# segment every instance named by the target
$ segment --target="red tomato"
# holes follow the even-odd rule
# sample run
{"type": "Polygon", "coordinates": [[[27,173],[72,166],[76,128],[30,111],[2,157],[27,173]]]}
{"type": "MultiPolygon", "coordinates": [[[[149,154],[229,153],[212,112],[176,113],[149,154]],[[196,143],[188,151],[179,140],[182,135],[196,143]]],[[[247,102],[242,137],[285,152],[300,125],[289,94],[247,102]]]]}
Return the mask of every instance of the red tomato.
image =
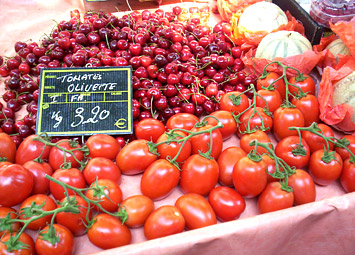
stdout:
{"type": "Polygon", "coordinates": [[[292,207],[292,206],[294,202],[294,197],[293,192],[289,192],[282,190],[281,185],[279,182],[272,182],[267,185],[265,189],[260,195],[258,199],[258,203],[257,205],[260,212],[260,213],[264,213],[271,212],[288,208],[292,207]]]}
{"type": "MultiPolygon", "coordinates": [[[[80,164],[76,161],[72,155],[67,152],[64,152],[60,149],[56,147],[52,147],[50,151],[48,161],[54,171],[63,167],[63,163],[65,163],[65,159],[66,159],[66,163],[71,163],[71,167],[74,168],[80,167],[80,164]]],[[[80,144],[76,144],[76,146],[72,147],[71,142],[67,142],[69,141],[64,139],[59,141],[58,146],[68,150],[72,150],[74,149],[81,148],[80,144]]],[[[82,161],[84,157],[84,153],[82,151],[78,150],[74,150],[73,153],[77,159],[77,160],[82,161]]]]}
{"type": "Polygon", "coordinates": [[[295,93],[299,94],[299,87],[305,93],[309,92],[309,94],[314,95],[315,95],[315,84],[312,78],[309,76],[304,75],[304,78],[306,78],[302,81],[298,81],[296,80],[296,76],[292,77],[288,80],[289,82],[290,83],[297,86],[298,87],[295,87],[291,85],[289,87],[289,92],[294,95],[295,95],[295,93]]]}
{"type": "Polygon", "coordinates": [[[188,113],[178,113],[176,114],[175,114],[167,120],[166,126],[167,130],[178,129],[190,130],[194,127],[196,123],[199,123],[199,119],[195,115],[188,113]]]}
{"type": "Polygon", "coordinates": [[[275,110],[281,106],[283,100],[282,99],[280,93],[275,89],[276,90],[271,90],[261,89],[257,91],[257,92],[259,96],[256,97],[256,106],[265,109],[267,109],[266,105],[268,106],[268,110],[273,113],[275,110]]]}
{"type": "MultiPolygon", "coordinates": [[[[318,150],[320,150],[326,148],[326,141],[321,137],[309,131],[302,131],[302,138],[306,141],[310,148],[310,152],[312,153],[318,150]]],[[[327,137],[334,137],[334,133],[333,131],[328,125],[320,123],[318,126],[319,127],[321,131],[316,132],[322,134],[327,137]]],[[[330,142],[329,143],[329,149],[333,151],[334,145],[334,144],[330,142]]]]}
{"type": "Polygon", "coordinates": [[[115,182],[120,183],[121,179],[121,172],[117,165],[112,160],[102,157],[97,157],[90,159],[83,171],[83,174],[86,181],[89,185],[95,181],[97,179],[110,179],[115,182]]]}
{"type": "Polygon", "coordinates": [[[89,152],[88,158],[103,157],[114,161],[118,153],[121,149],[121,147],[118,141],[113,137],[109,135],[105,134],[95,134],[91,136],[90,136],[86,142],[86,146],[88,147],[90,154],[89,152]]]}
{"type": "MultiPolygon", "coordinates": [[[[218,129],[221,133],[223,140],[226,140],[233,136],[232,135],[236,133],[237,129],[237,125],[236,121],[235,121],[232,113],[227,111],[221,110],[212,113],[209,115],[216,118],[223,124],[223,128],[218,129]]],[[[217,121],[216,119],[212,118],[206,118],[208,124],[214,126],[216,126],[218,122],[217,121]]]]}
{"type": "Polygon", "coordinates": [[[52,168],[49,164],[45,162],[39,163],[31,160],[23,164],[23,167],[32,173],[34,182],[33,184],[33,188],[31,194],[47,194],[49,191],[49,181],[46,177],[45,178],[46,174],[51,176],[53,172],[52,168]]]}
{"type": "Polygon", "coordinates": [[[0,205],[2,206],[11,207],[16,205],[20,203],[30,195],[33,187],[33,177],[30,171],[29,171],[20,165],[16,164],[7,165],[0,168],[0,205]]]}
{"type": "Polygon", "coordinates": [[[8,134],[1,132],[0,135],[0,158],[6,158],[6,160],[12,163],[15,163],[16,149],[16,145],[12,139],[8,134]]]}
{"type": "MultiPolygon", "coordinates": [[[[109,179],[101,179],[96,182],[95,182],[90,185],[90,189],[86,191],[86,197],[92,200],[97,201],[102,208],[110,212],[112,212],[117,211],[119,203],[122,201],[123,194],[121,189],[117,183],[109,179]]],[[[98,210],[100,210],[100,208],[95,206],[94,208],[98,210]]]]}
{"type": "Polygon", "coordinates": [[[257,91],[258,91],[264,88],[268,88],[273,82],[273,85],[280,94],[283,100],[284,98],[285,100],[286,92],[286,86],[284,81],[282,77],[280,80],[280,75],[274,72],[268,72],[268,74],[264,77],[260,77],[257,81],[257,91]]]}
{"type": "Polygon", "coordinates": [[[223,221],[229,221],[237,219],[245,209],[246,205],[244,200],[242,196],[238,192],[231,188],[222,186],[220,186],[213,189],[208,196],[208,200],[217,216],[217,217],[223,221]]]}
{"type": "Polygon", "coordinates": [[[74,237],[72,233],[65,227],[61,225],[57,224],[52,224],[55,229],[55,231],[56,235],[59,239],[60,240],[53,245],[50,241],[46,240],[41,237],[42,234],[44,234],[48,233],[49,226],[46,226],[41,232],[37,238],[35,244],[36,251],[38,255],[49,255],[47,254],[56,255],[70,255],[74,253],[74,237]]]}
{"type": "MultiPolygon", "coordinates": [[[[15,233],[20,229],[21,225],[20,222],[15,222],[8,224],[4,224],[6,223],[2,222],[3,224],[0,225],[0,236],[2,236],[6,233],[10,233],[11,230],[13,232],[11,233],[15,233]]],[[[3,218],[9,217],[9,219],[16,219],[17,217],[17,212],[15,209],[8,207],[4,207],[0,206],[0,219],[5,219],[3,218]]]]}
{"type": "Polygon", "coordinates": [[[177,207],[169,205],[165,205],[160,207],[151,213],[148,217],[144,225],[144,233],[145,237],[149,240],[171,235],[175,234],[180,233],[184,230],[185,226],[185,221],[183,215],[177,207]]]}
{"type": "Polygon", "coordinates": [[[222,185],[229,186],[233,186],[233,180],[232,176],[233,170],[234,165],[243,157],[247,155],[244,150],[238,147],[233,146],[228,148],[224,149],[218,158],[217,162],[219,167],[219,181],[222,185]]]}
{"type": "MultiPolygon", "coordinates": [[[[159,154],[159,158],[162,159],[166,159],[169,157],[172,159],[176,156],[178,152],[180,153],[176,159],[176,162],[181,163],[183,163],[191,154],[191,144],[190,140],[187,140],[184,145],[180,141],[180,143],[175,142],[171,142],[161,143],[168,140],[168,135],[165,133],[158,138],[157,143],[159,144],[157,147],[157,151],[159,154]],[[183,146],[183,147],[180,152],[179,152],[180,148],[182,147],[183,146]]],[[[174,134],[176,134],[176,139],[175,136],[171,139],[175,139],[179,140],[186,136],[187,135],[183,132],[179,131],[174,131],[174,134]]]]}
{"type": "Polygon", "coordinates": [[[138,140],[139,139],[144,139],[150,141],[156,142],[161,135],[165,133],[165,128],[164,124],[160,121],[156,119],[152,118],[148,118],[142,120],[138,122],[137,126],[135,128],[135,134],[138,140]]]}
{"type": "Polygon", "coordinates": [[[138,139],[140,140],[135,140],[129,143],[124,147],[122,149],[118,154],[116,158],[116,163],[123,174],[129,175],[133,175],[141,173],[153,162],[157,159],[157,156],[149,151],[149,148],[147,144],[147,141],[143,139],[138,139]]]}
{"type": "Polygon", "coordinates": [[[350,163],[350,158],[349,158],[344,161],[343,170],[340,177],[340,182],[344,190],[348,193],[355,191],[355,164],[351,162],[350,163]]]}
{"type": "Polygon", "coordinates": [[[256,109],[252,108],[248,110],[243,114],[241,116],[239,120],[240,122],[238,128],[238,134],[239,136],[244,135],[246,131],[261,130],[268,132],[270,131],[273,125],[273,121],[271,117],[264,113],[263,108],[258,107],[254,108],[256,109]],[[263,122],[264,126],[261,126],[263,122]]]}
{"type": "Polygon", "coordinates": [[[274,135],[277,140],[280,140],[286,137],[291,135],[296,136],[299,134],[296,130],[289,130],[288,128],[293,126],[298,127],[304,127],[304,118],[302,113],[299,109],[295,108],[288,108],[280,107],[274,112],[273,127],[274,135]]]}
{"type": "Polygon", "coordinates": [[[135,195],[129,197],[122,201],[118,210],[120,211],[123,207],[126,211],[127,215],[127,219],[125,222],[126,225],[131,228],[137,228],[143,226],[145,222],[149,215],[153,212],[155,208],[155,204],[154,203],[149,197],[142,195],[135,195]]]}
{"type": "Polygon", "coordinates": [[[315,151],[311,154],[308,170],[314,181],[316,183],[319,185],[326,186],[338,179],[338,178],[341,174],[343,167],[343,161],[340,156],[340,155],[334,152],[334,155],[335,159],[331,159],[330,162],[326,162],[322,159],[324,155],[324,151],[323,149],[315,151]]]}
{"type": "Polygon", "coordinates": [[[264,161],[262,160],[256,162],[256,161],[251,160],[247,155],[238,161],[235,165],[233,171],[233,181],[235,189],[243,196],[248,197],[254,197],[260,194],[264,189],[267,183],[267,167],[264,161]]]}
{"type": "Polygon", "coordinates": [[[21,248],[17,250],[14,250],[10,252],[6,249],[8,248],[6,244],[6,243],[10,238],[12,234],[13,238],[16,234],[17,233],[11,233],[13,234],[8,233],[3,236],[0,237],[1,238],[0,243],[0,254],[7,255],[31,255],[35,254],[35,244],[31,236],[26,233],[23,232],[20,236],[18,240],[20,242],[26,246],[25,248],[21,248]]]}
{"type": "MultiPolygon", "coordinates": [[[[247,153],[251,152],[250,151],[255,149],[255,146],[250,146],[250,143],[255,140],[261,143],[272,143],[266,132],[259,130],[257,130],[251,133],[245,133],[240,139],[240,147],[247,153]]],[[[257,146],[257,150],[256,150],[259,154],[263,154],[267,152],[268,151],[264,148],[260,146],[257,146]]],[[[271,144],[270,145],[269,147],[271,148],[271,144]]]]}
{"type": "MultiPolygon", "coordinates": [[[[85,188],[86,184],[84,177],[81,171],[76,168],[71,168],[69,169],[59,169],[53,173],[52,177],[55,179],[60,181],[70,186],[81,189],[85,188]]],[[[64,198],[65,196],[64,192],[64,188],[60,185],[50,181],[49,186],[50,191],[53,196],[56,200],[60,200],[64,198]]],[[[75,195],[74,191],[67,189],[69,195],[75,195]]]]}
{"type": "Polygon", "coordinates": [[[23,140],[19,146],[16,152],[16,163],[22,165],[28,161],[33,160],[40,156],[41,156],[41,159],[48,159],[50,150],[52,148],[49,146],[45,146],[43,142],[38,141],[34,141],[33,138],[37,137],[37,135],[30,135],[23,140]]]}
{"type": "Polygon", "coordinates": [[[318,123],[319,122],[319,118],[320,112],[318,100],[314,95],[308,94],[306,96],[299,99],[295,98],[292,99],[291,102],[294,105],[301,111],[304,117],[304,126],[309,126],[314,122],[318,123]]]}
{"type": "MultiPolygon", "coordinates": [[[[209,150],[211,142],[210,133],[208,132],[204,133],[194,136],[190,138],[192,149],[192,154],[197,154],[200,152],[206,153],[209,150]]],[[[211,157],[217,159],[219,155],[222,150],[223,144],[223,139],[221,134],[219,130],[217,129],[216,129],[212,131],[212,148],[211,157]]],[[[204,125],[206,126],[191,129],[191,131],[196,132],[198,132],[209,129],[214,126],[208,125],[204,125]]]]}
{"type": "MultiPolygon", "coordinates": [[[[29,217],[22,212],[26,208],[30,208],[32,204],[36,204],[39,207],[43,205],[44,206],[39,209],[42,211],[51,211],[57,208],[57,205],[55,201],[50,197],[46,195],[42,194],[38,194],[31,196],[24,200],[19,210],[19,218],[23,220],[27,220],[35,218],[37,214],[33,216],[29,217]]],[[[39,219],[35,220],[28,224],[27,228],[33,230],[38,230],[45,227],[51,220],[53,215],[49,215],[42,217],[39,219]]]]}
{"type": "MultiPolygon", "coordinates": [[[[90,221],[91,217],[91,212],[87,214],[88,210],[88,204],[84,199],[77,195],[76,196],[70,195],[69,199],[73,201],[73,200],[77,202],[76,203],[80,212],[81,213],[61,212],[57,214],[56,215],[56,221],[57,223],[66,227],[71,231],[74,236],[78,236],[82,235],[86,233],[87,221],[87,215],[88,217],[90,221]]],[[[63,203],[67,203],[65,202],[69,200],[67,199],[69,198],[63,198],[58,205],[58,209],[62,207],[63,203]]]]}
{"type": "Polygon", "coordinates": [[[194,193],[199,194],[204,196],[208,195],[210,191],[214,188],[218,181],[219,173],[219,168],[217,162],[213,159],[208,159],[198,154],[196,154],[191,156],[186,160],[181,169],[181,175],[180,184],[181,190],[185,193],[194,193]]]}
{"type": "Polygon", "coordinates": [[[314,202],[316,198],[316,190],[314,182],[311,176],[305,171],[300,169],[295,169],[296,173],[295,173],[288,178],[288,182],[289,186],[293,189],[294,201],[294,205],[299,205],[307,203],[314,202]]]}
{"type": "Polygon", "coordinates": [[[227,93],[222,96],[219,102],[220,106],[220,109],[230,112],[231,112],[236,115],[242,112],[248,108],[249,106],[249,100],[247,96],[246,95],[236,91],[232,91],[227,93]]]}
{"type": "Polygon", "coordinates": [[[141,177],[140,187],[142,194],[154,200],[159,200],[164,198],[169,195],[172,190],[178,185],[180,178],[180,172],[178,168],[168,161],[164,159],[160,159],[155,161],[147,168],[143,174],[142,179],[141,177]]]}
{"type": "Polygon", "coordinates": [[[297,168],[303,168],[307,166],[309,161],[310,155],[310,149],[308,145],[305,140],[301,138],[301,142],[303,150],[298,148],[299,146],[300,141],[300,137],[298,136],[289,136],[284,138],[276,145],[275,150],[275,154],[280,158],[284,160],[289,166],[293,166],[297,168]]]}
{"type": "Polygon", "coordinates": [[[91,243],[92,243],[98,247],[104,249],[109,249],[118,247],[130,244],[132,237],[131,233],[128,227],[122,223],[119,219],[113,216],[106,214],[98,214],[94,219],[94,224],[89,228],[88,233],[88,237],[91,243]]]}
{"type": "MultiPolygon", "coordinates": [[[[340,139],[344,139],[348,142],[345,143],[347,144],[346,146],[354,155],[355,153],[355,136],[353,135],[345,135],[340,139]]],[[[335,151],[341,156],[344,161],[348,158],[349,158],[349,152],[345,149],[338,146],[335,146],[335,151]]]]}
{"type": "Polygon", "coordinates": [[[189,193],[181,196],[176,201],[175,205],[181,212],[185,220],[186,227],[190,230],[204,227],[216,224],[217,222],[216,216],[211,206],[206,199],[202,196],[198,194],[193,193],[189,193]]]}

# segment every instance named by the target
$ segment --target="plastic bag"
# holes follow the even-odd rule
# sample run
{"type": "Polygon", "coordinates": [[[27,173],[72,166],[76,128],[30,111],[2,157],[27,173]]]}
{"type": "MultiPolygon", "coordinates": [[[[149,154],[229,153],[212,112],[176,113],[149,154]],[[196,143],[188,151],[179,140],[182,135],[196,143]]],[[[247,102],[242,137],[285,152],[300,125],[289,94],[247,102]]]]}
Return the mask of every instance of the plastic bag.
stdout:
{"type": "Polygon", "coordinates": [[[353,114],[353,109],[350,105],[344,104],[337,105],[333,106],[333,96],[334,84],[347,76],[355,70],[355,60],[352,56],[347,56],[347,58],[343,58],[336,67],[336,69],[329,66],[324,68],[322,78],[319,87],[318,99],[320,106],[320,119],[327,124],[331,125],[340,130],[346,132],[355,132],[355,125],[351,118],[353,114]]]}

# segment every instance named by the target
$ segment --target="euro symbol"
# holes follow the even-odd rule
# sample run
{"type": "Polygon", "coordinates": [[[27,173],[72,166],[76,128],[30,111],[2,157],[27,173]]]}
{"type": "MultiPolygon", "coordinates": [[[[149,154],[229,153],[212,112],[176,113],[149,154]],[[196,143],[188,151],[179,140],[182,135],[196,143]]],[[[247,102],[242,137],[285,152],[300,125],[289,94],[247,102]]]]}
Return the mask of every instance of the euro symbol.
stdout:
{"type": "Polygon", "coordinates": [[[123,129],[126,128],[126,124],[127,120],[123,118],[119,119],[118,119],[115,124],[115,127],[116,125],[119,129],[123,129]]]}

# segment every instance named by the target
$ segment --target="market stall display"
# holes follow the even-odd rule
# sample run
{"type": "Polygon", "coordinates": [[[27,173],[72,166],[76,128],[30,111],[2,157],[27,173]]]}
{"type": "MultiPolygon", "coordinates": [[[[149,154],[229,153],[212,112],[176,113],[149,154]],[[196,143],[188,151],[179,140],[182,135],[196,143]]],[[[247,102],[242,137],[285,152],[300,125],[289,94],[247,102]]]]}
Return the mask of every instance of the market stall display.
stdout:
{"type": "Polygon", "coordinates": [[[39,42],[21,40],[14,43],[14,55],[2,59],[0,74],[4,78],[0,154],[5,158],[0,167],[0,229],[3,234],[0,244],[0,249],[39,254],[217,254],[233,254],[237,248],[242,254],[291,254],[317,249],[323,254],[334,254],[342,243],[342,254],[352,254],[352,230],[355,182],[354,177],[354,143],[352,135],[346,135],[341,131],[352,131],[351,107],[343,104],[344,118],[334,119],[336,104],[325,104],[325,99],[335,97],[336,82],[354,70],[351,25],[355,20],[330,25],[349,50],[349,55],[329,53],[330,40],[296,53],[265,59],[265,53],[269,48],[260,49],[264,40],[283,29],[304,39],[301,24],[288,14],[285,22],[268,31],[252,36],[242,29],[235,30],[242,18],[223,22],[204,4],[190,3],[190,6],[176,4],[158,9],[119,13],[89,12],[72,11],[70,18],[59,21],[51,32],[39,42]],[[132,110],[134,134],[124,135],[93,134],[87,137],[49,137],[35,135],[37,116],[40,85],[39,75],[42,68],[75,67],[129,66],[132,70],[132,110]],[[320,78],[314,79],[316,68],[320,78]]]}

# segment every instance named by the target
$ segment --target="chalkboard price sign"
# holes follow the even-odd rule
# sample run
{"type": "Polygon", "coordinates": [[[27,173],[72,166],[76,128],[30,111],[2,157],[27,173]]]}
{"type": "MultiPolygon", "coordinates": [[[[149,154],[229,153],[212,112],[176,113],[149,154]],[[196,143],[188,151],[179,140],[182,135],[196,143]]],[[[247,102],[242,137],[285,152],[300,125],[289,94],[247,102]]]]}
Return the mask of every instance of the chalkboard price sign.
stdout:
{"type": "Polygon", "coordinates": [[[53,68],[41,70],[40,89],[38,106],[36,134],[43,134],[45,133],[51,136],[89,135],[101,133],[104,134],[128,134],[132,133],[132,90],[131,88],[132,76],[130,67],[106,67],[92,68],[87,67],[83,68],[53,68]]]}

